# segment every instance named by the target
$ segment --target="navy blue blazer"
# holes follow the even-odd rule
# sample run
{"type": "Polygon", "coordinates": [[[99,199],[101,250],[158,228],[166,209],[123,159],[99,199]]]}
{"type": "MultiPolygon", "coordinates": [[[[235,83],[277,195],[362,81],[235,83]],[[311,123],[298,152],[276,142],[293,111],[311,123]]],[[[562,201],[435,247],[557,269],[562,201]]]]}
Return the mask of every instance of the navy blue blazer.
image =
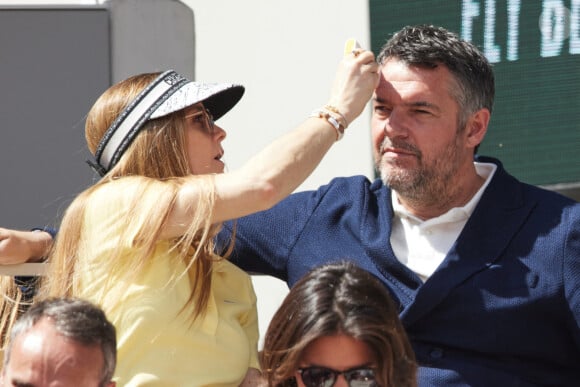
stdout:
{"type": "MultiPolygon", "coordinates": [[[[317,190],[294,194],[270,210],[238,220],[236,243],[232,261],[247,271],[272,275],[286,281],[291,286],[311,268],[329,262],[344,259],[352,260],[381,279],[400,307],[400,316],[410,338],[420,366],[419,386],[580,386],[580,204],[555,193],[522,183],[508,174],[497,160],[479,157],[479,161],[497,163],[498,169],[459,237],[438,269],[425,283],[396,259],[389,241],[393,212],[390,199],[391,191],[379,180],[372,182],[361,176],[335,179],[317,190]]],[[[231,225],[227,223],[218,239],[223,243],[229,236],[231,225]]]]}

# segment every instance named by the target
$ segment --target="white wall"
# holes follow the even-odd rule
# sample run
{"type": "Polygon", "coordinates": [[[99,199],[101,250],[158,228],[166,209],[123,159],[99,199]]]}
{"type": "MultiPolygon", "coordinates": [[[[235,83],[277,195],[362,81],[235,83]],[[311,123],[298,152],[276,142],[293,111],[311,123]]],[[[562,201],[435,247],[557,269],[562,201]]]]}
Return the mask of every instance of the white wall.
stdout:
{"type": "MultiPolygon", "coordinates": [[[[246,94],[239,105],[219,123],[229,131],[224,145],[229,168],[235,168],[275,137],[299,123],[313,110],[326,102],[336,66],[342,55],[344,42],[351,37],[357,38],[365,48],[370,46],[370,32],[367,0],[248,0],[240,1],[218,0],[183,0],[193,9],[196,35],[196,76],[198,80],[233,81],[240,82],[246,86],[246,94]]],[[[310,178],[299,189],[313,189],[329,181],[332,177],[358,174],[373,175],[368,124],[371,112],[367,109],[364,114],[349,127],[342,141],[336,144],[310,178]]],[[[261,333],[265,331],[272,314],[287,291],[286,284],[268,277],[253,277],[258,299],[261,333]]]]}
{"type": "MultiPolygon", "coordinates": [[[[273,0],[182,0],[194,10],[196,80],[240,82],[246,86],[246,94],[236,108],[219,122],[229,132],[224,144],[226,161],[230,169],[235,169],[270,141],[302,121],[315,109],[326,103],[336,66],[341,58],[344,42],[351,37],[358,39],[365,48],[370,46],[370,32],[368,12],[368,0],[295,0],[291,1],[273,0]]],[[[373,173],[368,125],[371,111],[367,108],[363,115],[349,127],[342,141],[334,146],[318,168],[298,190],[315,188],[334,177],[361,174],[371,177],[373,173]]],[[[286,292],[286,285],[280,281],[261,276],[253,278],[259,300],[260,328],[264,332],[271,315],[286,292]]],[[[26,0],[14,1],[0,0],[0,4],[98,4],[104,1],[63,0],[59,1],[26,0]]]]}
{"type": "MultiPolygon", "coordinates": [[[[196,35],[196,77],[200,80],[229,80],[243,83],[247,87],[246,94],[239,105],[219,123],[229,131],[225,142],[226,160],[230,168],[235,168],[275,137],[290,129],[327,101],[336,66],[341,57],[345,40],[355,36],[366,48],[370,44],[367,0],[247,0],[241,1],[219,0],[183,0],[193,9],[196,35]]],[[[368,126],[369,110],[349,127],[343,140],[334,147],[311,177],[302,185],[300,189],[315,188],[337,175],[372,174],[372,166],[368,126]]]]}

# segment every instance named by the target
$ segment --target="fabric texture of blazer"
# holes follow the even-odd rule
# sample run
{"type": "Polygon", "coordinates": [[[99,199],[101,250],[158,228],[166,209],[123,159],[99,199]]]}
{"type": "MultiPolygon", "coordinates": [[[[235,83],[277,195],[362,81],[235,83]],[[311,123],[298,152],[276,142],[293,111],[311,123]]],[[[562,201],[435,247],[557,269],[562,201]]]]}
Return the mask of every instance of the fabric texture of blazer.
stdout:
{"type": "MultiPolygon", "coordinates": [[[[498,160],[478,156],[475,161],[495,163],[499,167],[462,232],[435,273],[425,283],[395,257],[389,241],[392,221],[391,191],[379,180],[372,182],[362,176],[335,179],[317,190],[293,194],[273,208],[238,220],[236,242],[232,261],[247,271],[275,276],[292,285],[311,268],[326,263],[345,259],[353,261],[381,279],[399,305],[401,318],[414,348],[419,364],[419,386],[580,386],[580,204],[558,194],[520,182],[506,172],[498,160]]],[[[218,239],[221,245],[230,237],[231,224],[227,223],[218,239]]]]}

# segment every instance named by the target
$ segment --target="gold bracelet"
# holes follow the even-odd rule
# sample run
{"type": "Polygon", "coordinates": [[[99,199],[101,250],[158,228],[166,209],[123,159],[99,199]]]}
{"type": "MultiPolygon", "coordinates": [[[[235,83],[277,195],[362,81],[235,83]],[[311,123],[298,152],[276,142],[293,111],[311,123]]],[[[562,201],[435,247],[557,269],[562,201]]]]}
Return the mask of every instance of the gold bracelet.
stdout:
{"type": "Polygon", "coordinates": [[[333,117],[330,113],[325,110],[322,109],[318,109],[313,111],[310,117],[321,118],[326,120],[335,129],[337,136],[336,141],[340,140],[343,137],[344,133],[344,128],[340,122],[333,117]]]}
{"type": "Polygon", "coordinates": [[[332,112],[337,114],[341,117],[343,121],[343,126],[345,130],[348,126],[348,122],[345,117],[335,106],[327,104],[327,105],[324,106],[324,108],[332,112]]]}

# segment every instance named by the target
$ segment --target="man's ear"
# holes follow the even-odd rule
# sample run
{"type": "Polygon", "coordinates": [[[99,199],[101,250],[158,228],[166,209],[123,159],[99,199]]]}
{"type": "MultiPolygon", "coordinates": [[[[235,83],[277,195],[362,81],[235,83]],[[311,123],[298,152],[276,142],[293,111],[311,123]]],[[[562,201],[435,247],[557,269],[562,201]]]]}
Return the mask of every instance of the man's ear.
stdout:
{"type": "Polygon", "coordinates": [[[466,144],[471,147],[475,148],[477,146],[482,142],[487,131],[488,126],[490,118],[490,113],[488,109],[484,108],[479,110],[470,116],[466,126],[466,144]]]}

